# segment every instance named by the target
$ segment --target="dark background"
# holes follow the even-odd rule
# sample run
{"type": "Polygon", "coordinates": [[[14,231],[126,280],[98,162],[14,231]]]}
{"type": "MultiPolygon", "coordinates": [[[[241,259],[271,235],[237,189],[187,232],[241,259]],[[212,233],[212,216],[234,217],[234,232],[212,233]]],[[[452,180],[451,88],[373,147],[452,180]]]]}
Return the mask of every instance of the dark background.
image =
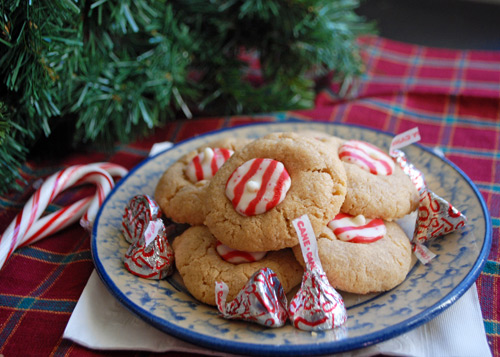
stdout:
{"type": "Polygon", "coordinates": [[[357,12],[369,20],[375,20],[378,25],[378,34],[385,38],[411,43],[435,47],[441,47],[459,49],[469,49],[500,50],[500,0],[492,1],[432,0],[364,0],[357,12]]]}

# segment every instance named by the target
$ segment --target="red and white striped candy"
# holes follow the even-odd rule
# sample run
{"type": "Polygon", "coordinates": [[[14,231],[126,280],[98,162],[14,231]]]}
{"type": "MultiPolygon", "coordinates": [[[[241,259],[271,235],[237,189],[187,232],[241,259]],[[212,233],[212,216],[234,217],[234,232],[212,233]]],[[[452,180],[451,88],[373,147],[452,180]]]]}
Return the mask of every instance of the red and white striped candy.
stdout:
{"type": "MultiPolygon", "coordinates": [[[[87,182],[92,182],[97,185],[97,189],[92,201],[90,203],[88,208],[84,213],[80,220],[80,225],[88,231],[91,231],[93,226],[94,220],[104,200],[114,186],[115,183],[112,179],[110,187],[106,186],[109,182],[108,178],[104,178],[103,173],[96,174],[92,177],[89,177],[87,182]]],[[[112,177],[124,177],[129,171],[122,166],[111,163],[104,162],[102,163],[96,163],[91,165],[105,171],[112,177]]]]}
{"type": "Polygon", "coordinates": [[[224,244],[219,241],[217,241],[216,245],[216,249],[217,253],[221,256],[221,258],[228,262],[233,264],[248,263],[258,261],[264,258],[267,252],[250,252],[242,251],[231,248],[224,244]]]}
{"type": "Polygon", "coordinates": [[[366,219],[363,215],[353,216],[343,213],[339,213],[335,218],[328,223],[328,226],[333,232],[337,238],[343,241],[355,243],[372,243],[384,237],[386,233],[386,228],[382,219],[366,219]]]}
{"type": "Polygon", "coordinates": [[[225,194],[228,198],[237,212],[245,216],[251,216],[267,212],[268,211],[283,201],[291,185],[291,179],[286,169],[282,163],[273,159],[263,158],[255,158],[246,162],[236,169],[229,178],[226,184],[225,194]]]}
{"type": "Polygon", "coordinates": [[[332,287],[323,269],[318,253],[318,249],[316,237],[310,221],[308,215],[302,215],[292,221],[298,237],[303,259],[305,263],[305,271],[302,280],[301,286],[291,301],[288,310],[289,318],[293,326],[299,329],[310,331],[321,331],[335,328],[344,324],[347,319],[347,314],[342,296],[332,287]]]}
{"type": "Polygon", "coordinates": [[[118,165],[107,163],[97,163],[88,165],[75,165],[62,170],[47,178],[42,185],[27,202],[22,210],[14,219],[0,237],[0,268],[17,247],[24,246],[37,241],[66,227],[82,218],[81,225],[90,230],[93,221],[101,204],[114,185],[113,176],[123,176],[127,173],[126,169],[118,165]],[[87,197],[48,215],[41,217],[46,208],[56,197],[60,193],[69,187],[79,185],[85,183],[94,183],[98,187],[95,194],[92,198],[87,197]]]}
{"type": "Polygon", "coordinates": [[[174,267],[174,253],[168,241],[165,227],[161,218],[149,221],[141,237],[134,241],[127,251],[123,259],[126,269],[133,274],[146,279],[162,279],[173,273],[174,267]]]}
{"type": "MultiPolygon", "coordinates": [[[[102,172],[98,172],[81,179],[81,183],[89,182],[93,182],[102,188],[97,190],[94,196],[86,197],[67,206],[62,208],[57,211],[39,218],[28,230],[25,235],[23,246],[33,243],[62,229],[77,221],[81,217],[80,222],[81,226],[88,230],[92,229],[92,225],[99,208],[103,201],[103,192],[109,192],[108,179],[102,172]]],[[[97,168],[101,169],[108,173],[111,177],[122,177],[126,175],[128,171],[121,166],[111,163],[104,162],[91,164],[97,168]]],[[[75,183],[75,186],[80,183],[75,183]]]]}
{"type": "Polygon", "coordinates": [[[277,274],[269,268],[261,268],[252,275],[245,285],[231,302],[226,303],[227,296],[229,293],[229,288],[225,282],[221,281],[216,281],[215,286],[215,299],[216,305],[221,316],[226,319],[231,319],[240,320],[257,323],[266,327],[276,328],[285,325],[288,316],[287,311],[287,298],[282,285],[278,278],[277,274]]]}
{"type": "Polygon", "coordinates": [[[191,182],[195,183],[199,181],[211,179],[222,165],[231,157],[234,152],[232,150],[224,148],[205,148],[204,151],[194,157],[186,167],[185,172],[191,182]]]}
{"type": "Polygon", "coordinates": [[[375,146],[366,142],[354,140],[351,140],[344,143],[339,150],[339,156],[342,161],[352,163],[369,172],[376,175],[390,175],[393,173],[395,165],[391,157],[375,146]]]}
{"type": "Polygon", "coordinates": [[[139,240],[143,236],[151,221],[154,221],[162,216],[162,212],[157,202],[147,195],[136,195],[131,199],[125,208],[122,218],[122,225],[121,229],[124,236],[127,241],[132,244],[139,240]]]}

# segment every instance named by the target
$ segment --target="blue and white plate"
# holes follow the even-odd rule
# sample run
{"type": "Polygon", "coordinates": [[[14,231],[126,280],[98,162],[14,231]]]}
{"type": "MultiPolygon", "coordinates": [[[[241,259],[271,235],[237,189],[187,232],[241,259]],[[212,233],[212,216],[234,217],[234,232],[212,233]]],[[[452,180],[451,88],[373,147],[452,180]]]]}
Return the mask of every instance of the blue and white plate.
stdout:
{"type": "Polygon", "coordinates": [[[178,275],[159,281],[141,279],[127,272],[121,260],[129,246],[120,232],[123,211],[130,198],[138,194],[153,195],[156,184],[163,172],[181,156],[207,142],[224,137],[258,138],[270,132],[316,130],[345,138],[368,141],[388,150],[392,135],[356,126],[313,122],[286,122],[243,126],[214,132],[185,141],[168,150],[146,160],[133,169],[108,196],[97,217],[92,234],[92,254],[99,275],[112,294],[130,310],[158,329],[189,342],[217,350],[257,355],[267,354],[294,355],[324,354],[345,351],[363,347],[394,337],[427,322],[455,302],[476,280],[486,260],[491,244],[491,222],[484,202],[476,187],[462,171],[449,161],[418,145],[412,145],[404,149],[409,160],[424,173],[430,189],[462,211],[469,220],[466,228],[435,240],[428,246],[437,256],[429,265],[415,264],[404,282],[392,290],[384,293],[365,296],[342,294],[348,309],[348,320],[344,329],[315,333],[301,331],[289,325],[278,329],[267,329],[255,324],[226,320],[219,317],[216,308],[199,303],[185,289],[178,275]]]}

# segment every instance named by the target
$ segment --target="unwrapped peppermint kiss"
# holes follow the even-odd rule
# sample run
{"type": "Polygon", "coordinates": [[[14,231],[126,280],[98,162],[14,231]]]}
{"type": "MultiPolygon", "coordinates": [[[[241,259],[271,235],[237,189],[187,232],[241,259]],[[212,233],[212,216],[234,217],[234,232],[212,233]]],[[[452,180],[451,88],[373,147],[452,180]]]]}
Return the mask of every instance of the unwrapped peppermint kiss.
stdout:
{"type": "Polygon", "coordinates": [[[217,240],[216,245],[216,250],[223,260],[233,264],[249,263],[258,261],[264,258],[267,252],[249,252],[233,249],[217,240]]]}
{"type": "Polygon", "coordinates": [[[346,242],[357,243],[372,243],[384,237],[386,233],[386,228],[382,219],[367,219],[362,215],[353,216],[345,213],[339,213],[334,219],[329,222],[327,226],[329,227],[338,239],[346,242]]]}
{"type": "Polygon", "coordinates": [[[186,167],[185,173],[191,182],[195,183],[199,181],[211,179],[222,165],[231,157],[234,152],[232,150],[224,148],[206,148],[193,158],[186,167]]]}
{"type": "Polygon", "coordinates": [[[382,175],[387,176],[393,173],[395,164],[394,163],[390,156],[377,147],[366,142],[355,140],[351,140],[344,143],[339,150],[339,156],[342,161],[354,164],[364,170],[376,175],[382,175]]]}
{"type": "Polygon", "coordinates": [[[272,159],[264,158],[255,158],[244,163],[233,172],[227,181],[225,191],[227,197],[232,203],[236,211],[242,215],[247,216],[251,216],[261,214],[266,212],[273,208],[283,201],[291,185],[291,179],[283,163],[272,159]]]}
{"type": "Polygon", "coordinates": [[[281,327],[287,322],[287,300],[282,286],[275,272],[268,268],[263,268],[254,273],[245,286],[231,302],[225,303],[229,289],[224,282],[216,282],[215,290],[216,302],[220,315],[227,319],[234,319],[257,323],[267,327],[281,327]]]}
{"type": "Polygon", "coordinates": [[[292,222],[297,232],[306,268],[300,289],[290,303],[288,310],[290,320],[295,327],[302,330],[313,331],[319,331],[332,329],[343,325],[347,319],[347,314],[343,300],[341,296],[330,284],[325,274],[318,256],[317,243],[315,235],[307,215],[303,215],[292,222]]]}

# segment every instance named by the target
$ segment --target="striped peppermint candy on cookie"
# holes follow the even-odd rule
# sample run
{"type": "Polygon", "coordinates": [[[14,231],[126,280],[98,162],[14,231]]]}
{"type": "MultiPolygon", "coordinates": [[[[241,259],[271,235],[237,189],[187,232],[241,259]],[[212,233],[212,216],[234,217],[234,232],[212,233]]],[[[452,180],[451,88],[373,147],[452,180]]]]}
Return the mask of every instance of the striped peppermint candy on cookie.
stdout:
{"type": "Polygon", "coordinates": [[[222,165],[231,157],[234,152],[232,150],[224,148],[205,148],[202,152],[194,157],[186,167],[185,172],[191,182],[195,183],[199,181],[211,179],[222,165]]]}
{"type": "Polygon", "coordinates": [[[227,182],[225,192],[228,198],[237,212],[245,216],[251,216],[267,212],[268,211],[283,201],[291,185],[291,179],[283,163],[272,159],[264,158],[255,158],[246,162],[240,166],[232,173],[227,182]]]}
{"type": "Polygon", "coordinates": [[[395,165],[391,157],[375,146],[366,142],[354,140],[351,140],[344,143],[339,150],[339,156],[342,161],[354,164],[371,173],[377,175],[383,175],[387,176],[393,173],[395,165]]]}
{"type": "Polygon", "coordinates": [[[328,226],[333,232],[337,238],[343,241],[355,243],[372,243],[384,237],[386,233],[386,228],[382,219],[366,219],[363,215],[353,216],[343,213],[339,213],[335,218],[328,223],[328,226]]]}
{"type": "Polygon", "coordinates": [[[233,264],[248,263],[255,262],[260,260],[266,256],[266,252],[249,252],[233,249],[217,240],[216,246],[216,250],[219,255],[226,261],[233,264]]]}

